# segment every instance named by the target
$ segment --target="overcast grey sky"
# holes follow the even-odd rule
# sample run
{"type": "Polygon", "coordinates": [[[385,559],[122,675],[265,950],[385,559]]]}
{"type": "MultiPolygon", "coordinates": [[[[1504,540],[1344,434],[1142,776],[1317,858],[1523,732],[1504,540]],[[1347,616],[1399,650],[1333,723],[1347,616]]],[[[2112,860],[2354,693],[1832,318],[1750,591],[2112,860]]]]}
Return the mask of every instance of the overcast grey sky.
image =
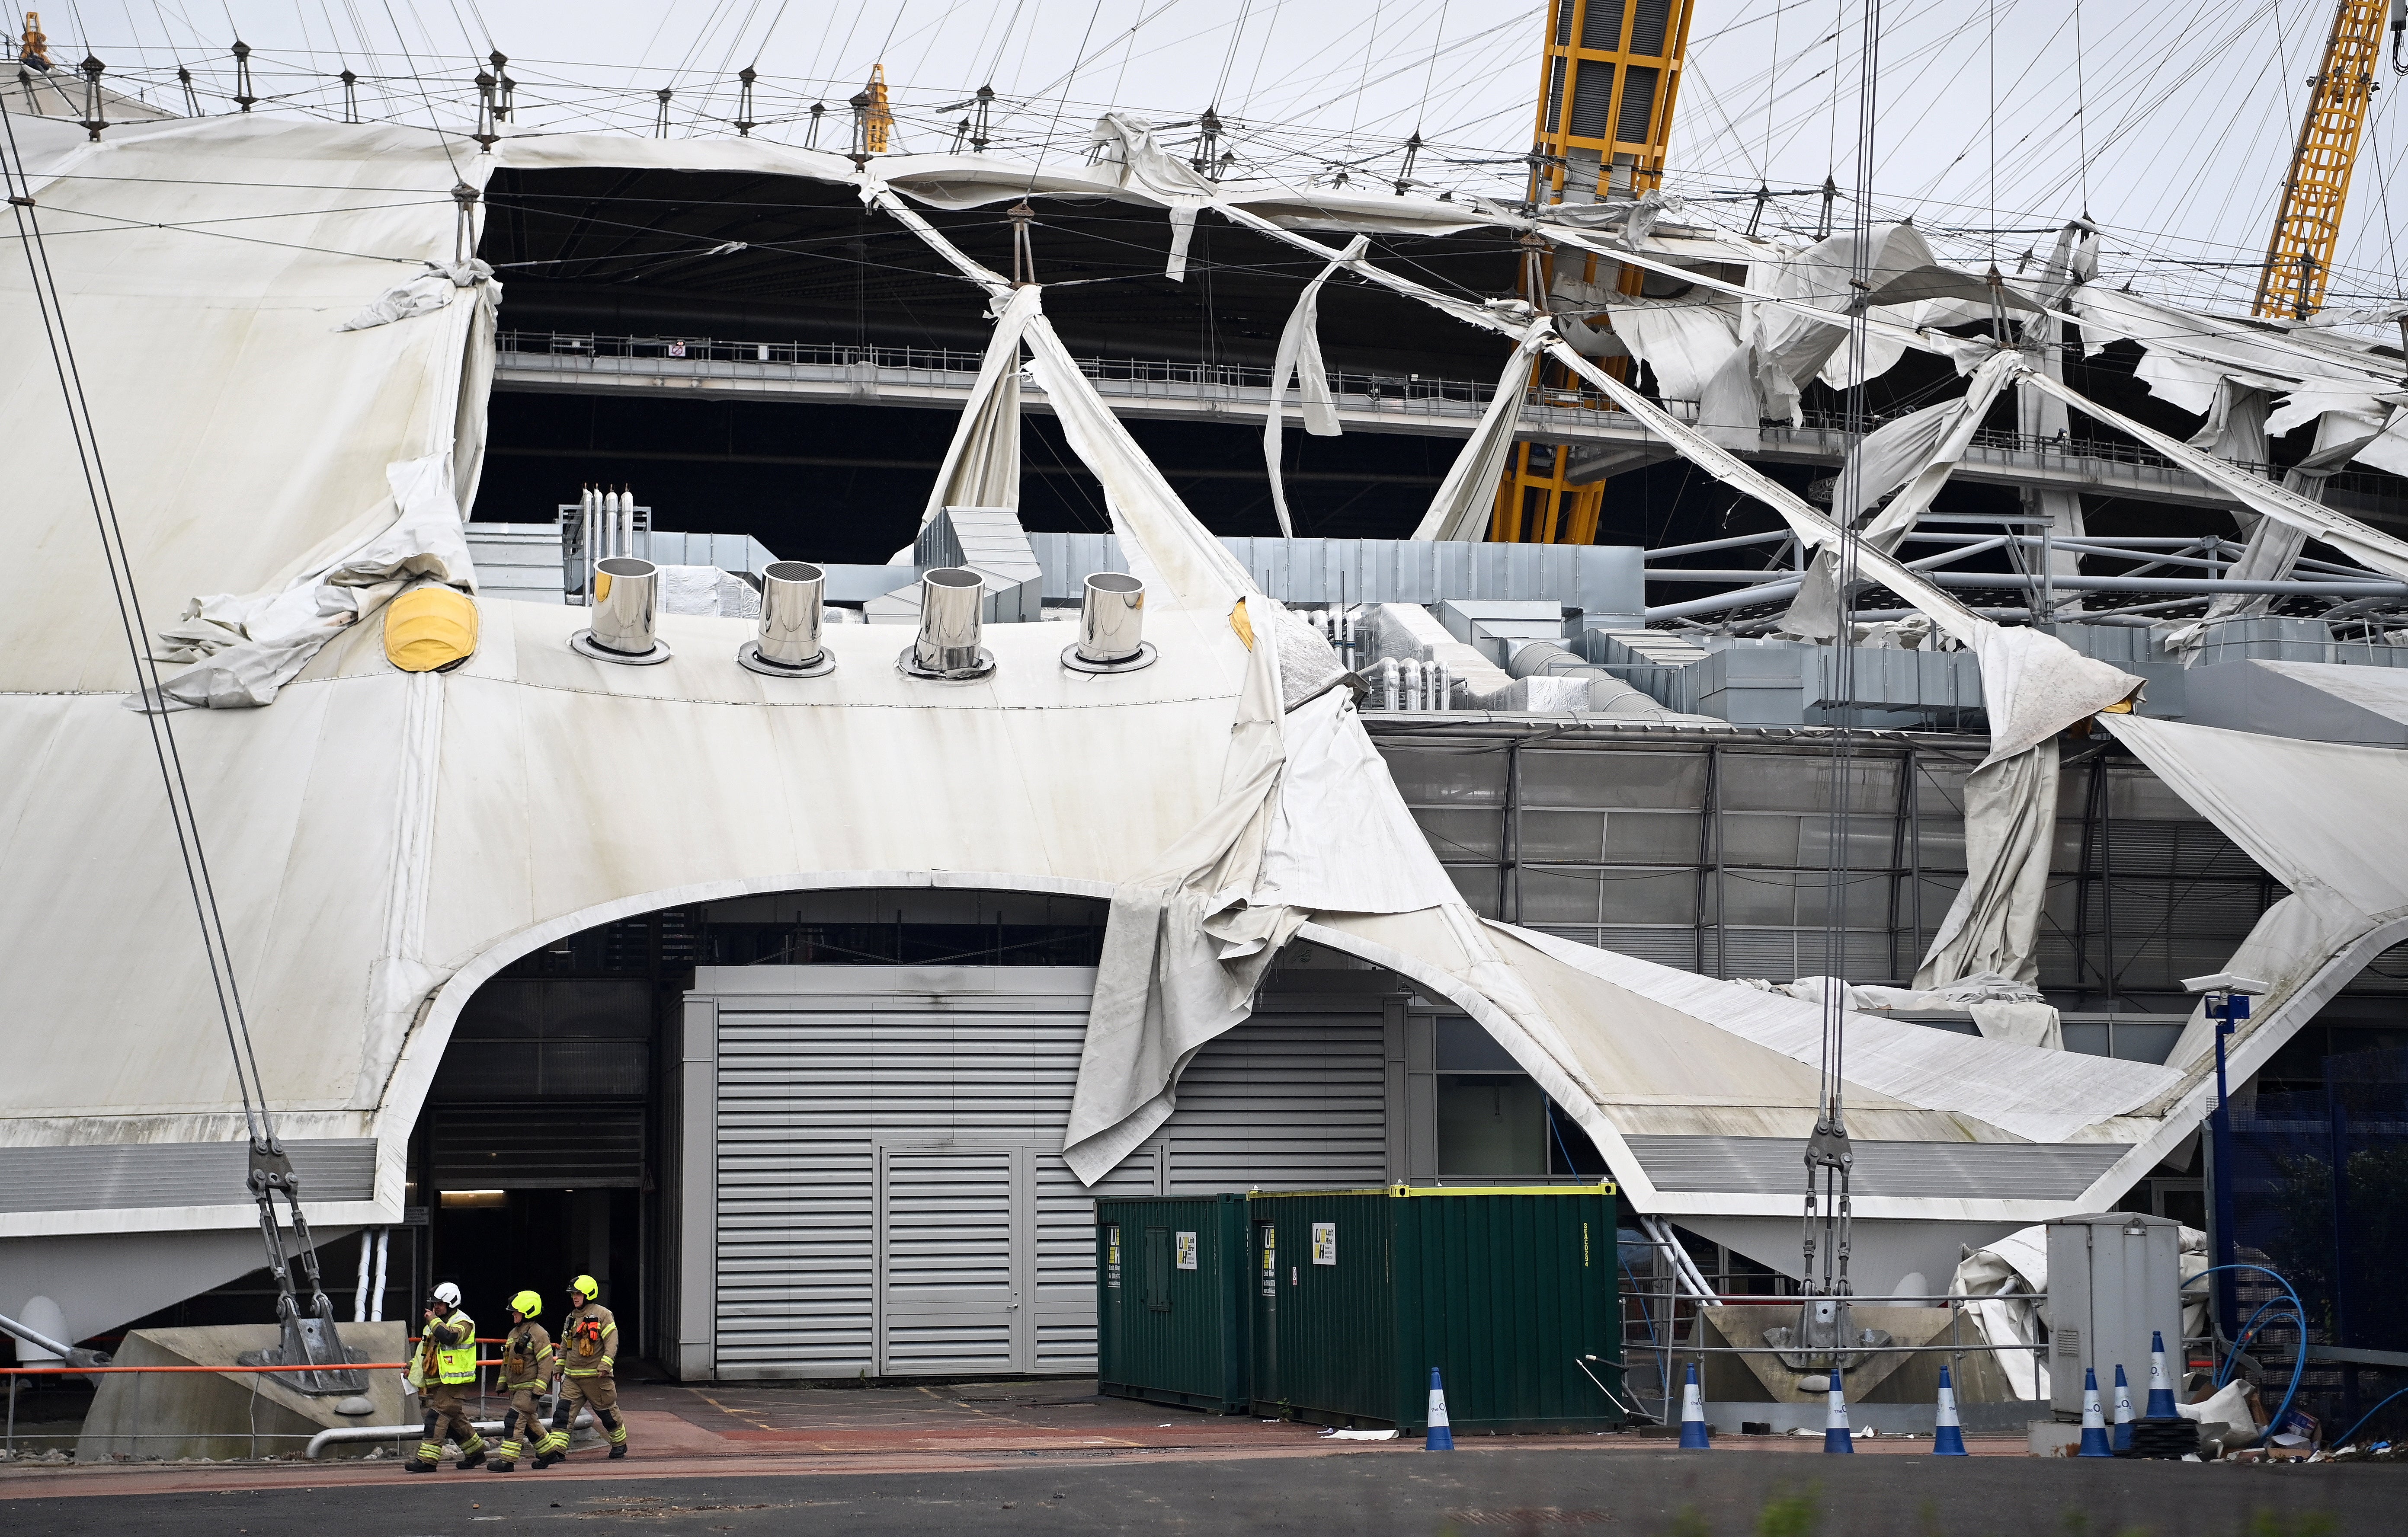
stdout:
{"type": "MultiPolygon", "coordinates": [[[[205,94],[226,90],[226,45],[236,29],[258,51],[264,95],[349,65],[366,74],[404,78],[469,71],[471,59],[498,46],[527,93],[554,120],[649,131],[657,108],[652,91],[674,91],[672,132],[725,132],[735,70],[753,63],[764,77],[758,116],[780,137],[804,133],[798,115],[815,96],[840,104],[882,60],[902,119],[904,149],[948,145],[959,110],[949,107],[983,82],[1008,98],[1003,136],[1023,149],[1076,154],[1087,122],[1107,105],[1166,121],[1191,117],[1208,104],[1244,125],[1240,148],[1297,173],[1348,165],[1395,175],[1397,142],[1418,127],[1444,180],[1488,178],[1493,191],[1519,183],[1513,158],[1528,147],[1544,5],[1512,0],[52,0],[45,22],[63,58],[80,57],[87,41],[116,67],[191,65],[205,94]]],[[[2244,304],[2332,12],[2331,0],[1885,0],[1875,135],[1879,206],[1932,229],[2010,232],[1996,236],[2008,259],[2085,208],[2113,232],[2108,264],[2147,291],[2244,304]]],[[[1697,195],[1852,183],[1864,0],[1698,0],[1671,158],[1673,183],[1697,195]]],[[[2379,97],[2353,192],[2332,303],[2401,293],[2401,235],[2408,233],[2403,80],[2379,97]]],[[[389,110],[428,112],[406,83],[382,88],[389,110]]],[[[1977,232],[1949,242],[1956,255],[1984,257],[1992,239],[1977,232]]],[[[1781,205],[1811,223],[1810,200],[1781,205]]]]}

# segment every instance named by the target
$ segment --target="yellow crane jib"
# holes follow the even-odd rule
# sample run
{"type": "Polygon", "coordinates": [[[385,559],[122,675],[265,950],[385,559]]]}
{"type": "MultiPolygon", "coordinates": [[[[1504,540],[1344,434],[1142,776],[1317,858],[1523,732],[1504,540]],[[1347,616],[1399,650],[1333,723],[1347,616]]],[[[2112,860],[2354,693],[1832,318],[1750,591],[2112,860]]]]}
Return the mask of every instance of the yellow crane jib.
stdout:
{"type": "Polygon", "coordinates": [[[2394,71],[2408,72],[2408,0],[2339,0],[2320,70],[2307,81],[2311,90],[2252,310],[2257,316],[2305,320],[2322,306],[2349,188],[2383,61],[2385,31],[2391,32],[2394,71]]]}

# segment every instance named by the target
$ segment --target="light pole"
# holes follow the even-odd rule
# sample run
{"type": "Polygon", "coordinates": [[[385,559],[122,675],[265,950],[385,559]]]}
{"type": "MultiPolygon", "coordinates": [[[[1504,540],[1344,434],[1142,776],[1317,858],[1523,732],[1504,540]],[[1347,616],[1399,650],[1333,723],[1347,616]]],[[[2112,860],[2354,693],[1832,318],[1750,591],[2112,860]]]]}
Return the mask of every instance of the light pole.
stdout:
{"type": "Polygon", "coordinates": [[[2227,1040],[2233,1035],[2238,1022],[2250,1018],[2249,998],[2270,991],[2268,983],[2227,973],[2184,980],[2186,991],[2202,995],[2207,1018],[2214,1021],[2215,1103],[2210,1117],[2210,1237],[2213,1264],[2219,1268],[2214,1281],[2214,1331],[2227,1340],[2232,1339],[2238,1327],[2231,1283],[2236,1246],[2231,1170],[2231,1150],[2227,1065],[2227,1040]]]}

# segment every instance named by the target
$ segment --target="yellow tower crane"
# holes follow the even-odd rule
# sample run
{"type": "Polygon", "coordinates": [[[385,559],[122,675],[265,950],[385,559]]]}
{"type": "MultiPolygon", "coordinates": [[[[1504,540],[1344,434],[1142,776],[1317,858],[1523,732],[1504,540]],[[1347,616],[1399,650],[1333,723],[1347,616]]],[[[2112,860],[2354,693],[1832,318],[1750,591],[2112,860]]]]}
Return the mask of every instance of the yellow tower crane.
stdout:
{"type": "MultiPolygon", "coordinates": [[[[1659,186],[1693,7],[1691,0],[1550,0],[1528,196],[1533,205],[1639,196],[1659,186]]],[[[1495,542],[1595,543],[1605,483],[1576,483],[1569,445],[1518,444],[1498,490],[1489,537],[1495,542]]],[[[1626,266],[1615,284],[1622,292],[1636,292],[1642,274],[1626,266]]],[[[1583,281],[1596,282],[1598,261],[1593,255],[1584,262],[1583,281]]],[[[1541,363],[1533,372],[1533,384],[1544,387],[1552,364],[1541,363]]],[[[1541,280],[1553,283],[1552,262],[1540,263],[1541,280]]]]}
{"type": "Polygon", "coordinates": [[[2279,207],[2253,308],[2256,316],[2304,320],[2321,308],[2340,233],[2344,204],[2383,61],[2383,36],[2388,11],[2394,71],[2408,72],[2408,0],[2339,0],[2321,68],[2308,82],[2312,91],[2279,207]]]}

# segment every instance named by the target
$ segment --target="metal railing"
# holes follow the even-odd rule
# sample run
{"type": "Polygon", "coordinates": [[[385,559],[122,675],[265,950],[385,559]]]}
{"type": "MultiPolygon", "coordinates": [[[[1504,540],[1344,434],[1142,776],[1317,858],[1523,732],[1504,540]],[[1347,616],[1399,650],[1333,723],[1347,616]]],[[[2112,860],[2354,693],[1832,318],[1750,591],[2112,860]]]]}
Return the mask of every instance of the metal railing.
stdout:
{"type": "MultiPolygon", "coordinates": [[[[734,340],[703,336],[636,335],[510,330],[497,334],[496,348],[503,354],[577,361],[650,362],[695,368],[710,363],[736,368],[809,370],[856,377],[863,373],[966,388],[983,363],[982,353],[958,349],[823,342],[734,340]]],[[[1224,391],[1231,398],[1271,391],[1271,369],[1253,364],[1170,360],[1087,357],[1075,360],[1082,374],[1111,393],[1147,393],[1150,387],[1175,387],[1183,392],[1224,391]]],[[[1468,416],[1477,415],[1496,395],[1493,382],[1430,376],[1340,372],[1328,375],[1332,393],[1375,409],[1391,404],[1468,416]]],[[[1603,391],[1535,385],[1525,390],[1526,409],[1618,411],[1603,391]]],[[[1660,403],[1672,416],[1694,422],[1698,414],[1697,401],[1669,399],[1660,403]]]]}
{"type": "MultiPolygon", "coordinates": [[[[208,1374],[259,1377],[279,1374],[305,1374],[321,1369],[313,1366],[179,1364],[126,1366],[114,1364],[0,1367],[0,1377],[7,1380],[5,1429],[0,1429],[0,1460],[14,1460],[17,1442],[83,1440],[85,1431],[18,1434],[16,1426],[19,1378],[50,1376],[84,1377],[109,1374],[208,1374]]],[[[315,1432],[218,1432],[204,1430],[140,1432],[109,1430],[96,1435],[102,1441],[209,1441],[243,1439],[250,1443],[253,1459],[261,1441],[307,1441],[306,1456],[313,1459],[332,1442],[402,1440],[422,1434],[421,1426],[397,1427],[340,1427],[315,1432]]],[[[486,1371],[505,1365],[500,1359],[478,1360],[477,1401],[479,1415],[486,1413],[489,1386],[486,1371]]],[[[410,1361],[350,1363],[354,1371],[408,1370],[410,1361]]],[[[499,1429],[499,1420],[474,1422],[479,1432],[499,1429]]],[[[594,1423],[582,1406],[572,1429],[594,1423]]],[[[499,1340],[480,1336],[479,1344],[499,1344],[499,1340]]]]}

